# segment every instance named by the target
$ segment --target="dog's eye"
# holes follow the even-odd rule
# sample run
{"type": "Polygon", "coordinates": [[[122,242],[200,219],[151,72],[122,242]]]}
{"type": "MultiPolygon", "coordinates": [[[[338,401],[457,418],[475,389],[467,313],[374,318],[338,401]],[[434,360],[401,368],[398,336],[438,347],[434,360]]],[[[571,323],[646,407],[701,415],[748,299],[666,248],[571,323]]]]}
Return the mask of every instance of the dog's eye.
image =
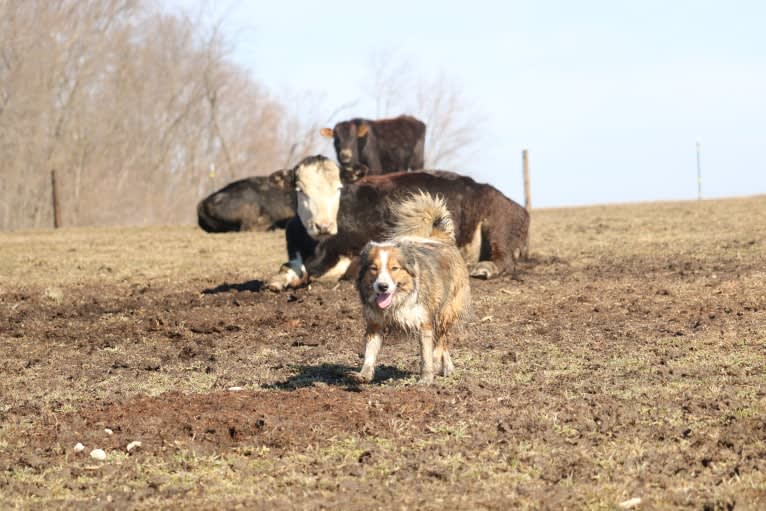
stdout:
{"type": "Polygon", "coordinates": [[[398,266],[393,266],[391,269],[391,271],[399,271],[401,268],[398,266]]]}
{"type": "Polygon", "coordinates": [[[373,265],[372,265],[368,268],[370,272],[377,272],[378,270],[377,266],[373,265]]]}

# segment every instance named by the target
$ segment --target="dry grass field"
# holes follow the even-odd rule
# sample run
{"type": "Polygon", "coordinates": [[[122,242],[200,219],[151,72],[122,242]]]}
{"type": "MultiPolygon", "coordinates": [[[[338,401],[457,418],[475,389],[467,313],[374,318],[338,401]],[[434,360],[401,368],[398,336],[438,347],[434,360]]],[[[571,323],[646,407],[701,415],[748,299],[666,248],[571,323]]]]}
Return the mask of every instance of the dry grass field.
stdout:
{"type": "Polygon", "coordinates": [[[739,199],[538,210],[532,216],[532,257],[513,278],[472,282],[475,310],[452,354],[458,373],[429,387],[415,385],[419,353],[413,338],[393,338],[383,346],[377,381],[359,387],[342,376],[360,365],[358,353],[363,325],[351,282],[275,294],[261,290],[261,280],[284,260],[282,232],[210,235],[192,227],[85,229],[0,233],[0,509],[46,509],[564,509],[676,509],[766,509],[766,196],[739,199]],[[103,462],[88,456],[95,447],[106,451],[103,462]],[[128,453],[129,442],[142,442],[128,453]]]}

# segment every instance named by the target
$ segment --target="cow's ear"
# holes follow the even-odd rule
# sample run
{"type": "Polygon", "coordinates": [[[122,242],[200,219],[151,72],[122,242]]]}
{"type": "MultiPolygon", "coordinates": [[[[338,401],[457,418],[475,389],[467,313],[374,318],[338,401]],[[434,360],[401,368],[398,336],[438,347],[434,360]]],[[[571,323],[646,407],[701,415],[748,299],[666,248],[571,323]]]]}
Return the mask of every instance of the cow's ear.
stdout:
{"type": "Polygon", "coordinates": [[[341,178],[342,182],[347,183],[352,183],[360,179],[365,176],[369,173],[369,169],[366,165],[358,163],[354,163],[351,168],[343,167],[341,171],[341,178]]]}
{"type": "Polygon", "coordinates": [[[323,137],[328,138],[332,138],[333,136],[333,129],[328,127],[325,127],[320,129],[320,133],[323,137]]]}
{"type": "Polygon", "coordinates": [[[294,187],[293,183],[294,181],[294,173],[292,169],[282,169],[274,172],[269,176],[269,182],[274,188],[285,191],[292,190],[294,187]]]}
{"type": "Polygon", "coordinates": [[[358,137],[363,138],[367,136],[369,129],[369,125],[365,123],[359,125],[357,131],[357,135],[358,137]]]}

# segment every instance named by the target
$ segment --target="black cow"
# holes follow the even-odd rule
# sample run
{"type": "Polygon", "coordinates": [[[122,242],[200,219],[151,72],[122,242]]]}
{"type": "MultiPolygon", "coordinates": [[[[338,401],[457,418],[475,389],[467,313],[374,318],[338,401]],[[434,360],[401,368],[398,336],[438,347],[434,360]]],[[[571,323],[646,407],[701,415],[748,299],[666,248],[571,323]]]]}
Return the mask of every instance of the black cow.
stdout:
{"type": "Polygon", "coordinates": [[[401,172],[377,176],[366,176],[351,184],[342,184],[340,170],[334,162],[322,156],[313,156],[303,160],[292,172],[292,178],[283,180],[287,187],[290,182],[298,191],[298,215],[287,224],[286,233],[289,262],[268,283],[269,289],[276,290],[303,285],[311,278],[334,281],[345,275],[352,276],[356,270],[354,263],[361,249],[368,241],[384,239],[391,224],[390,205],[413,193],[424,191],[444,198],[453,217],[457,243],[474,277],[487,278],[514,271],[517,258],[526,256],[530,215],[525,209],[488,184],[478,183],[469,177],[446,171],[401,172]]]}
{"type": "MultiPolygon", "coordinates": [[[[199,202],[197,209],[199,227],[208,232],[222,232],[256,230],[263,231],[278,228],[284,228],[289,219],[296,215],[296,199],[294,190],[281,186],[278,180],[269,176],[256,176],[232,182],[199,202]]],[[[281,171],[277,171],[274,175],[279,176],[281,171]]]]}
{"type": "Polygon", "coordinates": [[[355,164],[361,164],[369,168],[370,174],[381,174],[400,171],[422,169],[424,165],[424,151],[426,124],[411,116],[403,115],[392,119],[372,120],[358,118],[337,123],[333,129],[323,128],[320,133],[327,138],[333,137],[338,160],[343,167],[350,167],[355,164]]]}

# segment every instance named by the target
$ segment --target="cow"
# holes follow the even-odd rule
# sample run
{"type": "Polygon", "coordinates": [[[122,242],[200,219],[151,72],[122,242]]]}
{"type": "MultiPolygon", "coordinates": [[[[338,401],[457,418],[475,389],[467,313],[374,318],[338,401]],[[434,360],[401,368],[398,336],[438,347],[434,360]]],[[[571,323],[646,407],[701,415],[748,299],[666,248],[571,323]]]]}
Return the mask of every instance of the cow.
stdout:
{"type": "Polygon", "coordinates": [[[334,128],[323,128],[319,131],[324,137],[333,138],[338,162],[345,168],[358,164],[366,166],[372,174],[381,174],[409,170],[424,169],[424,151],[426,124],[411,116],[402,115],[391,119],[372,120],[357,118],[337,123],[334,128]]]}
{"type": "Polygon", "coordinates": [[[287,186],[294,186],[297,194],[297,216],[286,225],[288,261],[267,283],[268,289],[275,290],[299,287],[308,283],[310,279],[332,281],[345,277],[354,278],[358,253],[368,241],[384,239],[391,226],[391,205],[414,193],[422,191],[444,198],[455,223],[456,241],[473,277],[488,279],[501,274],[514,273],[517,259],[527,257],[529,214],[522,206],[508,198],[491,185],[478,183],[469,177],[446,171],[417,171],[365,176],[346,184],[341,181],[341,171],[334,161],[320,155],[307,157],[280,179],[287,186]]]}
{"type": "Polygon", "coordinates": [[[273,176],[256,176],[235,181],[210,195],[197,204],[198,225],[205,231],[213,233],[254,230],[261,231],[284,228],[289,219],[295,216],[296,206],[295,192],[291,189],[287,190],[279,182],[280,170],[273,176]],[[277,182],[278,186],[272,184],[277,182]]]}

